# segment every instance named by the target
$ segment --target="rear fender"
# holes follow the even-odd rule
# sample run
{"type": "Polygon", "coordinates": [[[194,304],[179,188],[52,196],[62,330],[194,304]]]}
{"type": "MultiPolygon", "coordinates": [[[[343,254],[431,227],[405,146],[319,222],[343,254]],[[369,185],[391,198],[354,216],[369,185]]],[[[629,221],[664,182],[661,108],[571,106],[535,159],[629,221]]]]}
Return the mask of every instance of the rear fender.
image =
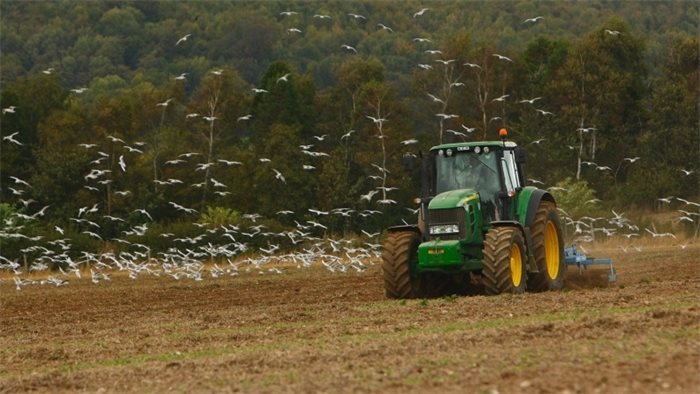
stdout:
{"type": "Polygon", "coordinates": [[[556,204],[554,197],[548,192],[544,190],[540,189],[536,189],[531,195],[527,204],[527,212],[525,222],[525,227],[528,228],[532,225],[541,201],[548,201],[556,204]]]}

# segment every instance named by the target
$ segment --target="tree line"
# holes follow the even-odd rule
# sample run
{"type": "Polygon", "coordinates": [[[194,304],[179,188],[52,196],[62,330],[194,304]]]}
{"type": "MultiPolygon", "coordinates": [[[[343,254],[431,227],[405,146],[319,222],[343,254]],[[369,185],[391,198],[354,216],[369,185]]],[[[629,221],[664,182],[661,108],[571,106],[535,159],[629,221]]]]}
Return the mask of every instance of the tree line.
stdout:
{"type": "Polygon", "coordinates": [[[410,199],[420,191],[417,176],[402,170],[401,158],[443,142],[497,139],[497,129],[508,128],[511,138],[528,149],[527,177],[547,188],[569,177],[588,184],[603,207],[632,206],[655,209],[661,196],[697,199],[700,144],[697,112],[699,71],[698,36],[691,33],[697,22],[686,18],[698,9],[691,3],[659,4],[632,10],[623,3],[605,8],[603,23],[584,24],[582,19],[595,3],[543,5],[510,1],[499,6],[484,2],[480,15],[493,21],[480,32],[465,26],[466,12],[474,3],[437,3],[421,16],[414,16],[403,3],[381,2],[300,3],[241,3],[201,2],[178,4],[135,2],[79,3],[2,3],[1,179],[0,196],[6,208],[31,216],[47,205],[42,227],[47,231],[79,217],[80,208],[99,207],[103,232],[113,235],[139,221],[143,209],[158,223],[192,222],[225,207],[225,214],[259,214],[284,227],[307,219],[320,219],[331,233],[370,231],[414,219],[410,199]],[[679,23],[673,31],[662,36],[644,33],[670,21],[679,23]],[[21,22],[38,18],[46,22],[38,32],[29,32],[21,22]],[[540,12],[546,16],[535,22],[522,22],[540,12]]]}

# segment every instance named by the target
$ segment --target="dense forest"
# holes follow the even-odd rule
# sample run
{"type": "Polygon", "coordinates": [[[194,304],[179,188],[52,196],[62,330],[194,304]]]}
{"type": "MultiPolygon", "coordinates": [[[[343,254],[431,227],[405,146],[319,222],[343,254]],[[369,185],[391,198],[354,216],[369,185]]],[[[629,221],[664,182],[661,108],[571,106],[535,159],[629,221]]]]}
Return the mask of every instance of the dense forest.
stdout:
{"type": "Polygon", "coordinates": [[[576,212],[630,208],[657,210],[670,205],[695,212],[699,193],[700,169],[698,3],[691,1],[334,1],[100,1],[3,1],[0,5],[0,134],[0,205],[5,247],[18,240],[6,235],[20,231],[57,237],[56,231],[72,231],[76,238],[109,239],[131,232],[148,216],[154,243],[163,242],[157,233],[191,233],[192,222],[226,224],[259,218],[270,228],[287,228],[304,223],[335,234],[373,232],[402,221],[414,221],[411,200],[420,190],[417,176],[402,170],[402,156],[426,151],[437,143],[497,139],[499,128],[507,128],[512,139],[528,150],[527,176],[532,184],[551,189],[576,212]],[[90,214],[98,228],[79,222],[90,214]],[[581,191],[578,199],[565,191],[581,191]]]}

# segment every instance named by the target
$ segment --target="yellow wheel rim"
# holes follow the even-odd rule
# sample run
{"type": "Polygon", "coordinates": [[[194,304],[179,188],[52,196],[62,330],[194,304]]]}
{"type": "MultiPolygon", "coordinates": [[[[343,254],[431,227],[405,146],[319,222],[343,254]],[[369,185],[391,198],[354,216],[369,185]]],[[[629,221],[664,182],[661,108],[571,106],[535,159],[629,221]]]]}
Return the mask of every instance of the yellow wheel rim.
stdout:
{"type": "Polygon", "coordinates": [[[512,280],[514,287],[519,287],[521,283],[522,279],[523,266],[522,265],[522,256],[520,248],[517,243],[513,243],[511,247],[510,260],[510,267],[512,280]]]}
{"type": "Polygon", "coordinates": [[[560,255],[558,234],[555,226],[553,222],[549,221],[546,225],[545,234],[545,256],[548,276],[552,279],[556,279],[559,275],[560,263],[560,255]]]}

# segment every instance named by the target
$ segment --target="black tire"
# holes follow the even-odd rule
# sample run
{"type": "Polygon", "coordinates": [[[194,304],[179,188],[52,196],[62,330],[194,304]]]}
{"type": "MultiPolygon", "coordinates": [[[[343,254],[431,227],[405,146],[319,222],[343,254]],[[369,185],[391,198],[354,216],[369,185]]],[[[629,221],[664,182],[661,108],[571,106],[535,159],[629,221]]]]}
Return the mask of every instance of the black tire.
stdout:
{"type": "Polygon", "coordinates": [[[415,298],[423,296],[422,292],[421,279],[419,276],[414,276],[411,270],[411,264],[417,262],[417,253],[420,242],[420,237],[416,232],[410,231],[400,231],[398,232],[391,232],[384,238],[382,257],[382,267],[385,289],[385,293],[388,298],[399,299],[415,298]]]}
{"type": "Polygon", "coordinates": [[[557,213],[555,203],[548,201],[541,201],[531,227],[532,250],[539,272],[528,274],[528,289],[534,291],[561,290],[564,286],[567,269],[565,261],[563,236],[561,222],[557,213]]]}
{"type": "Polygon", "coordinates": [[[525,268],[526,256],[522,233],[519,229],[512,227],[493,227],[486,235],[483,251],[484,260],[482,274],[484,287],[486,294],[516,293],[523,293],[526,288],[526,273],[525,268]]]}

